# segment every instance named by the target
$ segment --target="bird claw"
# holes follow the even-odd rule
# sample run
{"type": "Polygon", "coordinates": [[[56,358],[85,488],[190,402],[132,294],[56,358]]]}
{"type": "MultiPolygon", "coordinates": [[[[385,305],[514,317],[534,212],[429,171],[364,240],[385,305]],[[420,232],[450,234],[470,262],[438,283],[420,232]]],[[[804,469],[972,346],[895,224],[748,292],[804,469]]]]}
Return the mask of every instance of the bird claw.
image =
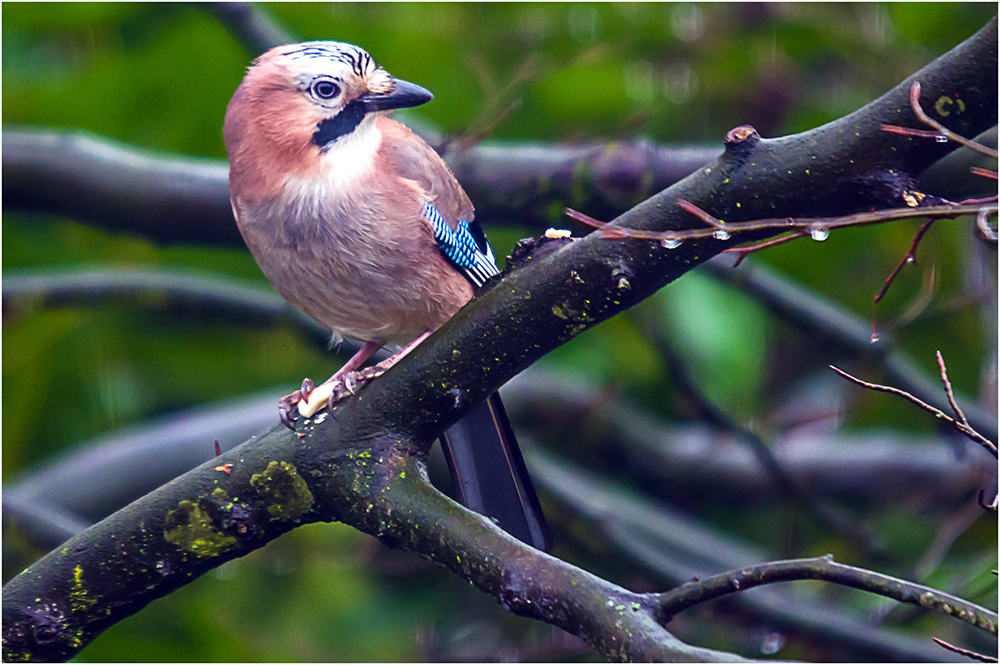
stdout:
{"type": "Polygon", "coordinates": [[[310,379],[303,379],[302,388],[282,398],[279,402],[279,417],[284,425],[294,431],[294,423],[293,410],[297,408],[298,413],[304,417],[309,418],[324,407],[332,407],[348,395],[356,395],[358,389],[374,378],[384,373],[385,369],[376,365],[364,369],[348,372],[341,376],[329,380],[318,386],[310,379]]]}
{"type": "Polygon", "coordinates": [[[301,401],[303,394],[301,390],[297,390],[279,399],[278,407],[279,411],[279,419],[284,426],[293,431],[295,430],[294,419],[292,413],[292,409],[297,403],[301,401]]]}

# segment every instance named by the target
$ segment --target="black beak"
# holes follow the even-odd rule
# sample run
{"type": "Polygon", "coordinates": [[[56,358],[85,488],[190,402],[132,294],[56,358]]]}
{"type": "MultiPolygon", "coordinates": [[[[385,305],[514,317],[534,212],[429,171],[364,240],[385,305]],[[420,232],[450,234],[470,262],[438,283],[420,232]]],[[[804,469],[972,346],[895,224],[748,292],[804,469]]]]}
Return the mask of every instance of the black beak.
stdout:
{"type": "Polygon", "coordinates": [[[401,80],[395,78],[395,91],[390,94],[371,94],[363,96],[358,100],[363,104],[365,112],[384,111],[419,106],[432,100],[433,96],[429,91],[418,85],[401,80]]]}

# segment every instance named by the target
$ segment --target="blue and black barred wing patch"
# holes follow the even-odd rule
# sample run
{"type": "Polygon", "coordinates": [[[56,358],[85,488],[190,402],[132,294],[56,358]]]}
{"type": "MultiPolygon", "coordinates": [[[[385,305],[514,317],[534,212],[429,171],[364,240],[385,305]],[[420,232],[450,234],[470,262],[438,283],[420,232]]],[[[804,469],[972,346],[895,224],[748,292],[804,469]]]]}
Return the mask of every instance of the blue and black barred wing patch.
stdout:
{"type": "Polygon", "coordinates": [[[428,202],[422,209],[422,216],[431,223],[438,248],[448,261],[454,266],[475,286],[480,287],[491,277],[499,273],[493,253],[479,224],[474,221],[470,223],[460,219],[456,230],[451,229],[436,208],[428,202]]]}

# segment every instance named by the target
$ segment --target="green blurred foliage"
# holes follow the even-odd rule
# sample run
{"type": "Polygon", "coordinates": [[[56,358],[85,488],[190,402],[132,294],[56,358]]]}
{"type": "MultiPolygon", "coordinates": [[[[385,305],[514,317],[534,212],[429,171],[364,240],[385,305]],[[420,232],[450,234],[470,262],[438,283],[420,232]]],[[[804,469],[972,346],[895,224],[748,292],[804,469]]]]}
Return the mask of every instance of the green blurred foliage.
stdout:
{"type": "MultiPolygon", "coordinates": [[[[976,31],[995,13],[996,4],[654,4],[650,3],[330,4],[274,3],[265,10],[300,39],[336,39],[361,44],[392,73],[433,90],[435,101],[410,115],[458,136],[492,126],[490,138],[553,141],[636,137],[662,142],[718,142],[731,127],[751,123],[766,137],[802,131],[852,112],[976,31]]],[[[99,637],[77,660],[222,661],[391,661],[451,657],[529,657],[517,648],[551,639],[549,628],[511,616],[463,581],[342,526],[304,527],[157,602],[99,637]]],[[[290,329],[185,320],[109,304],[86,309],[68,308],[3,318],[3,481],[88,437],[172,411],[329,373],[341,360],[316,349],[290,329]]],[[[3,123],[83,129],[149,149],[224,158],[221,128],[227,102],[252,57],[205,7],[178,4],[2,3],[3,123]]],[[[783,400],[784,379],[820,372],[830,357],[789,357],[784,345],[796,334],[737,292],[694,272],[657,295],[649,308],[662,322],[704,393],[742,422],[763,418],[783,400]]],[[[956,389],[975,396],[986,357],[996,342],[977,310],[957,301],[969,289],[965,257],[975,249],[966,222],[940,221],[920,248],[918,268],[904,270],[879,310],[880,321],[932,376],[935,350],[943,351],[956,389]],[[911,322],[893,325],[930,288],[934,295],[928,309],[911,322]]],[[[146,239],[101,231],[72,220],[4,211],[2,270],[59,269],[89,265],[189,268],[250,280],[269,288],[248,252],[236,248],[158,245],[146,239]]],[[[833,233],[824,243],[791,242],[755,257],[866,318],[883,281],[908,248],[917,224],[908,222],[833,233]]],[[[628,312],[581,335],[539,364],[615,386],[666,418],[680,415],[659,357],[628,312]]],[[[996,525],[979,522],[928,580],[995,608],[996,590],[987,569],[995,564],[996,525]]],[[[764,498],[749,517],[722,505],[705,508],[702,518],[779,550],[794,520],[764,498]]],[[[917,560],[941,524],[941,516],[888,506],[876,521],[880,532],[902,560],[917,560]]],[[[932,419],[889,397],[861,396],[846,426],[931,431],[932,419]]],[[[806,551],[850,555],[850,546],[829,534],[805,533],[806,551]]],[[[499,257],[523,234],[484,221],[499,257]]],[[[729,647],[725,634],[714,637],[716,648],[729,647]]]]}

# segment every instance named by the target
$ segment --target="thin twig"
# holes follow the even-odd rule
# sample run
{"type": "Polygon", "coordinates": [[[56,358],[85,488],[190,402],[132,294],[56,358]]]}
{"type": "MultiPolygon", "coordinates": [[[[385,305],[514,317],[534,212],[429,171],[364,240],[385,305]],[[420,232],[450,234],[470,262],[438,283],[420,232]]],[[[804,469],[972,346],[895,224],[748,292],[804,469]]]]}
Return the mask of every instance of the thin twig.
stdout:
{"type": "Polygon", "coordinates": [[[910,248],[896,267],[887,278],[883,287],[873,300],[876,306],[886,294],[893,281],[904,265],[908,263],[916,264],[916,250],[923,237],[936,220],[930,219],[925,222],[918,231],[911,244],[910,248]]]}
{"type": "Polygon", "coordinates": [[[857,213],[838,217],[792,218],[769,218],[738,222],[723,222],[690,202],[681,199],[676,202],[681,208],[697,216],[712,228],[657,231],[628,228],[603,222],[570,208],[565,208],[565,214],[578,221],[597,228],[603,237],[612,239],[633,238],[679,244],[683,240],[713,237],[722,229],[729,234],[778,228],[799,229],[818,239],[825,238],[830,229],[875,224],[896,220],[919,217],[938,218],[951,218],[966,214],[977,214],[981,212],[996,213],[998,208],[996,196],[983,201],[922,207],[907,207],[857,213]]]}
{"type": "Polygon", "coordinates": [[[942,135],[948,139],[954,141],[983,154],[997,158],[999,153],[995,150],[961,136],[953,132],[943,125],[926,114],[920,105],[919,101],[920,91],[921,90],[920,83],[915,81],[911,86],[910,95],[910,100],[913,111],[921,122],[937,130],[942,135]]]}
{"type": "Polygon", "coordinates": [[[968,426],[968,421],[965,415],[955,400],[952,386],[948,377],[946,367],[941,353],[938,349],[936,353],[936,357],[940,368],[941,378],[949,404],[963,425],[968,426]]]}
{"type": "Polygon", "coordinates": [[[983,654],[973,651],[958,647],[936,637],[931,637],[935,642],[944,648],[955,653],[959,654],[980,662],[990,663],[994,663],[998,662],[998,658],[993,656],[983,654]]]}
{"type": "Polygon", "coordinates": [[[657,619],[664,624],[682,610],[711,599],[769,583],[800,580],[822,580],[866,591],[947,614],[993,634],[997,635],[997,615],[992,611],[931,588],[864,569],[837,563],[830,554],[820,557],[771,562],[686,583],[663,594],[651,594],[651,600],[657,603],[657,619]]]}
{"type": "Polygon", "coordinates": [[[872,325],[873,340],[877,338],[877,307],[880,301],[883,299],[891,285],[904,266],[909,263],[916,264],[916,250],[925,234],[934,223],[935,219],[929,219],[923,223],[914,238],[908,251],[886,279],[882,288],[874,298],[873,304],[872,325]]]}
{"type": "Polygon", "coordinates": [[[789,235],[783,236],[750,246],[730,248],[719,253],[737,253],[737,258],[732,267],[738,267],[747,256],[752,253],[763,249],[781,244],[799,238],[804,237],[807,233],[800,231],[789,235]]]}
{"type": "Polygon", "coordinates": [[[976,175],[996,180],[998,179],[998,175],[997,171],[974,166],[970,166],[970,172],[976,175]]]}
{"type": "Polygon", "coordinates": [[[921,138],[947,139],[947,137],[936,131],[916,129],[889,124],[882,124],[881,128],[886,132],[921,138]]]}
{"type": "Polygon", "coordinates": [[[938,409],[921,400],[910,393],[894,387],[863,381],[832,365],[828,366],[847,380],[863,387],[873,390],[893,394],[904,398],[937,417],[951,424],[956,430],[983,447],[996,458],[998,454],[996,445],[981,435],[966,422],[960,422],[938,409]]]}

